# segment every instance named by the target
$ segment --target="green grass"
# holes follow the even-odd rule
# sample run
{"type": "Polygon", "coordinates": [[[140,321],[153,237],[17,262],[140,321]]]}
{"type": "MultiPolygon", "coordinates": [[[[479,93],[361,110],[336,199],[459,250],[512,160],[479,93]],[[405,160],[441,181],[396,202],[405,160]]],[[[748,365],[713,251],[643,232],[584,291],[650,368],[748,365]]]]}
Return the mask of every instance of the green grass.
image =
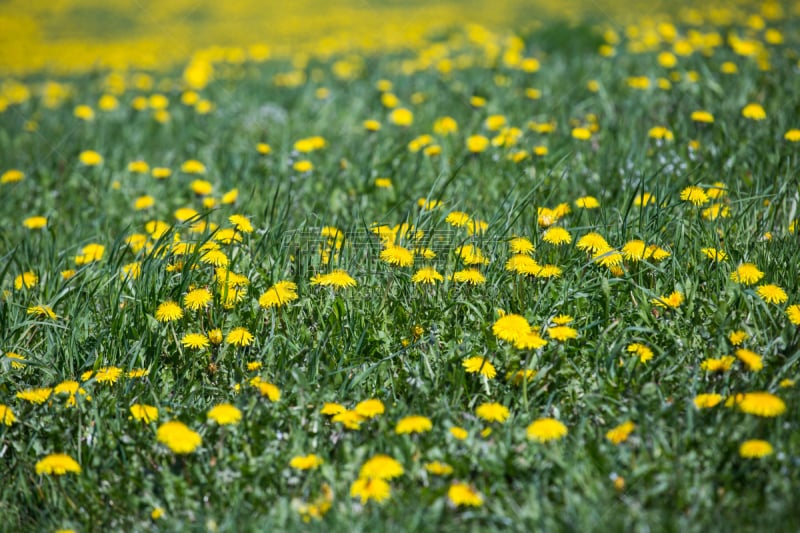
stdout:
{"type": "Polygon", "coordinates": [[[532,74],[487,61],[481,48],[447,43],[448,54],[472,58],[472,65],[445,75],[429,68],[406,76],[399,67],[417,52],[365,55],[359,75],[344,81],[330,73],[333,60],[311,59],[306,69],[313,81],[295,88],[273,84],[274,76],[293,69],[286,61],[215,65],[216,79],[200,92],[216,109],[203,116],[181,102],[180,70],[154,76],[170,101],[167,124],[131,107],[134,97],[150,94],[130,86],[119,98],[121,107],[83,123],[71,113],[77,104],[94,104],[104,91],[101,73],[71,77],[72,96],[56,109],[45,108],[37,92],[43,77],[27,80],[35,97],[0,114],[0,151],[5,167],[25,171],[24,181],[0,185],[0,288],[0,350],[25,356],[21,370],[0,357],[0,403],[10,406],[19,421],[0,428],[2,530],[348,530],[752,530],[797,528],[796,491],[800,481],[800,396],[782,381],[797,379],[800,335],[784,311],[798,300],[798,233],[789,231],[798,202],[799,144],[783,140],[784,132],[799,126],[795,19],[772,22],[784,32],[785,44],[770,46],[770,71],[722,45],[708,55],[696,52],[668,70],[657,65],[657,51],[634,55],[621,45],[610,59],[596,54],[603,35],[591,26],[546,26],[527,36],[524,55],[541,59],[541,71],[532,74]],[[228,228],[234,212],[248,217],[255,229],[236,244],[220,244],[230,261],[228,268],[250,280],[241,301],[227,310],[212,267],[202,262],[199,246],[213,242],[217,233],[190,231],[197,219],[228,228]],[[571,314],[579,337],[531,351],[518,349],[492,334],[501,312],[520,314],[545,334],[557,314],[571,314]],[[412,224],[438,256],[401,269],[382,262],[374,224],[412,224]],[[615,249],[636,238],[669,251],[664,261],[626,262],[623,272],[612,273],[575,246],[578,239],[595,230],[615,249]],[[150,375],[104,384],[89,378],[71,409],[60,394],[37,406],[16,397],[21,390],[55,385],[107,366],[148,369],[150,375]],[[363,463],[380,452],[404,465],[387,502],[362,504],[348,493],[363,463]],[[778,394],[787,406],[778,418],[758,418],[723,404],[701,411],[691,402],[700,392],[732,396],[762,389],[778,394]],[[529,237],[537,262],[561,267],[560,278],[527,278],[504,269],[512,235],[529,237]],[[467,154],[465,137],[486,131],[484,119],[499,113],[522,132],[517,146],[467,154]],[[371,397],[382,399],[386,412],[351,432],[319,412],[325,402],[354,404],[371,397]],[[679,194],[689,184],[707,188],[724,182],[730,217],[707,220],[679,194]],[[209,308],[165,325],[154,318],[161,301],[180,301],[194,287],[210,287],[216,298],[209,308]],[[766,304],[751,287],[731,282],[730,273],[742,262],[753,263],[788,294],[788,303],[766,304]],[[221,344],[195,351],[180,345],[182,334],[242,326],[256,336],[250,347],[221,344]],[[726,373],[701,371],[702,360],[735,354],[728,333],[746,330],[745,347],[763,356],[764,369],[752,373],[738,359],[726,373]],[[178,419],[203,436],[198,450],[180,457],[155,440],[160,423],[178,419]],[[486,283],[469,287],[446,278],[464,267],[454,250],[464,244],[477,244],[491,261],[482,267],[486,283]],[[543,241],[536,208],[571,204],[571,212],[555,224],[571,231],[573,243],[558,247],[543,241]],[[459,122],[458,134],[434,137],[442,152],[436,157],[410,151],[406,145],[446,114],[459,122]],[[409,129],[391,125],[374,84],[391,79],[395,93],[415,114],[409,129]],[[526,438],[526,426],[545,415],[559,419],[570,431],[563,440],[541,444],[526,438]],[[280,279],[296,282],[299,299],[279,308],[260,309],[257,298],[280,279]],[[154,219],[174,224],[164,236],[149,238],[153,253],[131,251],[124,241],[154,219]],[[37,475],[37,461],[59,451],[79,461],[81,474],[37,475]],[[212,182],[214,199],[237,187],[236,204],[205,209],[189,185],[197,177],[212,182]],[[311,277],[334,267],[348,270],[358,286],[337,291],[311,285],[311,277]],[[480,508],[456,507],[447,501],[448,488],[455,480],[471,484],[484,498],[480,508]],[[335,496],[326,516],[305,523],[295,506],[318,498],[327,483],[335,496]],[[346,235],[340,253],[326,266],[319,255],[322,226],[336,226],[346,235]],[[413,413],[431,418],[433,431],[412,436],[394,434],[396,421],[413,413]],[[239,425],[222,427],[206,419],[209,408],[228,401],[243,412],[239,425]],[[471,235],[444,220],[455,209],[489,223],[485,234],[471,235]],[[487,424],[473,414],[482,402],[500,402],[512,412],[506,423],[487,424]],[[484,354],[498,369],[493,380],[465,373],[462,360],[484,354]],[[667,77],[679,73],[670,90],[629,88],[628,76],[667,77]],[[761,459],[740,458],[739,445],[750,438],[768,440],[775,453],[761,459]],[[139,159],[174,170],[166,181],[127,171],[128,162],[139,159]],[[432,288],[415,284],[410,277],[424,264],[433,264],[446,279],[432,288]],[[103,260],[76,267],[74,257],[91,241],[106,246],[103,260]],[[310,452],[325,460],[321,468],[306,473],[289,467],[290,458],[310,452]],[[295,140],[314,135],[326,138],[326,148],[304,156],[292,150],[295,140]],[[272,403],[247,382],[257,375],[281,388],[281,400],[272,403]],[[148,424],[129,418],[135,402],[159,407],[159,420],[148,424]],[[626,419],[637,425],[627,442],[615,446],[604,435],[626,419]],[[600,127],[587,142],[572,138],[570,120],[589,124],[594,114],[600,127]],[[686,297],[678,309],[661,309],[650,302],[678,290],[686,297]],[[198,244],[198,250],[180,259],[167,251],[175,238],[198,244]],[[644,364],[625,350],[633,341],[649,345],[655,356],[644,364]],[[454,472],[445,478],[427,473],[423,465],[432,459],[450,463],[454,472]],[[748,102],[761,102],[768,119],[756,122],[740,116],[748,102]],[[514,163],[506,154],[542,145],[549,153],[514,163]],[[521,369],[538,371],[525,387],[509,383],[505,373],[521,369]],[[186,159],[202,160],[208,173],[195,177],[179,171],[186,159]],[[30,270],[40,277],[34,288],[15,290],[15,277],[30,270]],[[91,148],[105,157],[96,168],[80,164],[78,153],[91,148]],[[699,251],[706,246],[726,249],[730,259],[714,264],[699,251]],[[674,132],[674,141],[656,143],[647,132],[660,124],[674,132]],[[21,220],[36,214],[49,217],[45,230],[27,230],[21,220]],[[200,218],[178,224],[172,213],[186,206],[199,210],[200,218]],[[26,309],[37,304],[51,305],[58,319],[34,317],[26,309]],[[714,125],[695,124],[689,115],[700,108],[714,113],[714,125]],[[580,210],[573,202],[586,194],[599,199],[600,209],[580,210]],[[155,197],[155,207],[136,212],[132,201],[145,193],[155,197]],[[528,129],[528,121],[557,123],[550,135],[528,129]],[[316,168],[305,175],[291,170],[298,159],[310,159],[316,168]],[[633,201],[643,191],[656,195],[656,204],[641,208],[633,201]],[[139,261],[138,279],[120,277],[122,266],[139,261]],[[379,133],[364,132],[361,121],[373,118],[384,124],[379,133]],[[442,206],[424,211],[416,202],[420,198],[441,200],[442,206]],[[723,61],[737,62],[738,75],[721,74],[723,61]],[[453,439],[451,425],[468,429],[466,441],[453,439]],[[473,94],[488,99],[483,110],[469,105],[473,94]],[[392,189],[376,188],[377,177],[392,178],[392,189]],[[541,100],[526,99],[528,86],[542,90],[541,100]],[[270,143],[272,154],[259,155],[258,142],[270,143]],[[319,86],[331,90],[327,100],[314,97],[319,86]]]}

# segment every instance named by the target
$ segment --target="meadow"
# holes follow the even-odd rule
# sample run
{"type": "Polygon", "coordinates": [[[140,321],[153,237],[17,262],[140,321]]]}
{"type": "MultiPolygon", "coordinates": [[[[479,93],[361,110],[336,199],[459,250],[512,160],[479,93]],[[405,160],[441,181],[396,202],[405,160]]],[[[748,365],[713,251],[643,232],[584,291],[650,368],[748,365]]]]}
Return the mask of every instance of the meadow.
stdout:
{"type": "Polygon", "coordinates": [[[769,1],[689,8],[671,4],[637,12],[626,2],[549,4],[504,0],[493,7],[480,2],[295,4],[268,35],[256,2],[209,3],[167,2],[142,14],[124,12],[123,3],[82,0],[51,8],[9,1],[0,23],[10,29],[0,55],[0,505],[1,531],[484,531],[488,530],[783,531],[800,529],[800,393],[800,235],[800,4],[769,1]]]}

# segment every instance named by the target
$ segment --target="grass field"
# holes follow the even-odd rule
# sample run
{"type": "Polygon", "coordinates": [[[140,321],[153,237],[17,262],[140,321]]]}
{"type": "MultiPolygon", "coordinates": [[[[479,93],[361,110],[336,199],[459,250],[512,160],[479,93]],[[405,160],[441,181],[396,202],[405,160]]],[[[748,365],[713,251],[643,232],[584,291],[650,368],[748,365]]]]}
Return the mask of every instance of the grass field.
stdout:
{"type": "Polygon", "coordinates": [[[159,22],[177,16],[174,51],[134,18],[88,1],[37,27],[15,1],[2,22],[18,29],[19,40],[0,54],[0,290],[0,530],[5,531],[282,531],[485,530],[788,531],[800,528],[797,491],[800,486],[800,289],[797,203],[800,196],[800,5],[741,1],[732,7],[670,10],[647,16],[620,3],[592,15],[592,3],[549,9],[546,18],[526,18],[534,4],[508,1],[481,26],[468,22],[490,8],[478,2],[407,6],[340,2],[318,10],[304,1],[270,39],[253,40],[264,22],[245,25],[237,39],[232,21],[250,20],[251,6],[217,21],[210,3],[192,17],[180,1],[151,14],[159,22]],[[103,28],[91,42],[79,26],[56,23],[85,18],[103,28]],[[56,53],[48,27],[73,44],[56,53]],[[309,16],[308,41],[291,46],[303,33],[303,12],[309,16]],[[361,27],[347,27],[348,13],[361,17],[361,27]],[[131,42],[118,36],[130,24],[131,42]]]}

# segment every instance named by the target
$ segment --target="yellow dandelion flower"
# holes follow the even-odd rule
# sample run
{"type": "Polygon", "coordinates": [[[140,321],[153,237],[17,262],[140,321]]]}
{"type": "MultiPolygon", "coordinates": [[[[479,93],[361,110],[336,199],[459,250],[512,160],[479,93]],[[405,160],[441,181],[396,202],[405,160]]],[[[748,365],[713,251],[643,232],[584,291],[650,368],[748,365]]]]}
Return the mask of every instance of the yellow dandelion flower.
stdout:
{"type": "Polygon", "coordinates": [[[786,310],[786,314],[789,320],[792,324],[800,326],[800,305],[795,304],[790,306],[786,310]]]}
{"type": "Polygon", "coordinates": [[[244,233],[250,233],[254,231],[254,229],[249,219],[248,219],[242,215],[237,214],[233,214],[227,219],[234,225],[235,229],[244,233]]]}
{"type": "Polygon", "coordinates": [[[241,347],[250,345],[255,337],[244,327],[237,327],[230,331],[227,335],[225,340],[230,344],[241,347]]]}
{"type": "Polygon", "coordinates": [[[755,459],[762,458],[770,455],[773,453],[773,449],[771,445],[768,441],[756,439],[748,440],[742,443],[739,448],[739,454],[742,458],[755,459]]]}
{"type": "Polygon", "coordinates": [[[27,271],[17,276],[14,281],[14,286],[16,290],[20,290],[24,288],[29,289],[34,287],[38,284],[39,278],[37,274],[31,271],[27,271]]]}
{"type": "Polygon", "coordinates": [[[652,194],[648,192],[645,192],[641,194],[637,194],[634,200],[634,205],[640,207],[645,207],[649,205],[652,205],[656,203],[656,197],[652,194]]]}
{"type": "Polygon", "coordinates": [[[651,128],[648,132],[648,137],[658,140],[663,140],[670,141],[674,140],[674,135],[672,131],[665,127],[661,126],[656,126],[651,128]]]}
{"type": "Polygon", "coordinates": [[[738,395],[734,398],[734,403],[745,413],[763,417],[775,417],[785,413],[786,406],[782,399],[768,392],[751,392],[738,395]]]}
{"type": "Polygon", "coordinates": [[[259,297],[259,304],[262,308],[267,309],[274,307],[280,307],[297,299],[297,286],[294,282],[288,281],[279,281],[271,287],[259,297]]]}
{"type": "Polygon", "coordinates": [[[178,320],[183,317],[183,310],[175,301],[165,301],[160,304],[156,310],[155,315],[156,319],[161,322],[169,322],[178,320]]]}
{"type": "Polygon", "coordinates": [[[65,380],[57,385],[54,389],[54,394],[73,394],[77,393],[80,387],[79,382],[72,380],[65,380]]]}
{"type": "Polygon", "coordinates": [[[528,238],[524,237],[513,237],[509,242],[509,251],[514,254],[530,254],[534,252],[535,248],[532,242],[528,238]]]}
{"type": "Polygon", "coordinates": [[[365,419],[371,419],[385,412],[385,405],[378,399],[373,398],[362,401],[357,404],[354,409],[355,412],[365,419]]]}
{"type": "Polygon", "coordinates": [[[75,263],[79,266],[99,261],[104,257],[105,246],[97,243],[90,243],[82,248],[80,254],[75,257],[75,263]]]}
{"type": "Polygon", "coordinates": [[[558,341],[563,342],[568,340],[577,338],[578,334],[577,330],[571,327],[567,326],[556,326],[547,328],[546,332],[551,339],[558,341]]]}
{"type": "Polygon", "coordinates": [[[133,210],[144,210],[149,208],[155,205],[155,198],[149,195],[138,196],[134,201],[133,206],[133,210]]]}
{"type": "Polygon", "coordinates": [[[98,152],[91,150],[82,151],[79,155],[79,159],[82,164],[88,166],[95,166],[99,165],[103,163],[103,157],[98,152]]]}
{"type": "Polygon", "coordinates": [[[446,463],[438,461],[433,461],[425,464],[425,470],[432,475],[443,476],[449,475],[453,473],[453,467],[446,463]]]}
{"type": "Polygon", "coordinates": [[[476,235],[480,235],[485,234],[489,224],[485,221],[477,219],[472,219],[466,224],[467,234],[471,236],[476,235]]]}
{"type": "Polygon", "coordinates": [[[494,402],[490,403],[484,403],[478,406],[475,411],[476,416],[488,422],[495,422],[504,423],[508,418],[510,414],[509,409],[501,404],[494,402]]]}
{"type": "Polygon", "coordinates": [[[149,369],[140,368],[136,368],[131,370],[126,373],[126,377],[131,378],[142,378],[147,376],[151,373],[149,369]]]}
{"type": "Polygon", "coordinates": [[[728,372],[736,358],[732,356],[724,356],[720,358],[708,358],[703,361],[700,366],[703,370],[710,372],[728,372]]]}
{"type": "Polygon", "coordinates": [[[500,339],[513,343],[517,341],[527,334],[531,332],[531,327],[528,321],[523,316],[515,314],[506,314],[498,319],[493,325],[492,330],[493,334],[500,339]]]}
{"type": "Polygon", "coordinates": [[[709,198],[717,200],[722,198],[726,196],[728,190],[727,185],[722,182],[715,182],[712,187],[708,188],[706,192],[709,198]]]}
{"type": "Polygon", "coordinates": [[[566,229],[559,227],[551,227],[544,232],[542,236],[543,241],[556,246],[572,243],[572,238],[570,234],[566,229]]]}
{"type": "Polygon", "coordinates": [[[514,341],[514,347],[521,350],[535,350],[543,347],[547,345],[548,341],[541,337],[537,331],[531,331],[524,334],[514,341]]]}
{"type": "Polygon", "coordinates": [[[48,220],[45,216],[32,216],[24,219],[22,223],[25,228],[32,230],[38,230],[46,227],[48,220]]]}
{"type": "Polygon", "coordinates": [[[400,434],[406,434],[421,433],[431,431],[432,427],[432,423],[430,419],[424,416],[416,415],[410,415],[412,416],[407,416],[399,420],[395,428],[395,433],[400,434]]]}
{"type": "Polygon", "coordinates": [[[505,269],[508,271],[530,276],[537,276],[541,273],[542,267],[533,258],[528,255],[522,254],[516,254],[508,259],[505,265],[505,269]]]}
{"type": "Polygon", "coordinates": [[[94,376],[95,380],[99,383],[106,384],[112,384],[116,383],[123,373],[122,369],[114,366],[108,367],[102,367],[96,372],[94,376]]]}
{"type": "Polygon", "coordinates": [[[366,131],[371,132],[378,132],[381,128],[381,123],[378,121],[373,119],[369,119],[362,122],[362,126],[366,131]]]}
{"type": "Polygon", "coordinates": [[[21,369],[26,368],[24,364],[17,361],[25,361],[26,357],[14,352],[7,352],[4,354],[7,359],[11,360],[11,367],[14,369],[21,369]]]}
{"type": "Polygon", "coordinates": [[[658,307],[667,308],[677,308],[681,305],[684,300],[683,294],[679,291],[674,291],[668,296],[663,296],[656,298],[651,299],[651,304],[652,304],[658,307]]]}
{"type": "Polygon", "coordinates": [[[328,415],[335,415],[346,411],[345,406],[334,402],[325,402],[321,411],[320,409],[321,414],[328,415]]]}
{"type": "Polygon", "coordinates": [[[331,420],[334,422],[343,424],[345,428],[352,430],[357,430],[360,428],[360,424],[365,420],[364,417],[359,414],[354,410],[346,410],[346,409],[333,415],[331,420]]]}
{"type": "Polygon", "coordinates": [[[0,422],[6,426],[10,426],[17,421],[17,419],[13,411],[9,406],[0,403],[0,422]]]}
{"type": "Polygon", "coordinates": [[[181,344],[185,347],[192,349],[203,349],[208,347],[210,343],[208,338],[205,334],[201,333],[185,333],[181,339],[181,344]]]}
{"type": "Polygon", "coordinates": [[[763,278],[764,274],[763,272],[759,270],[757,266],[751,263],[741,263],[734,272],[731,273],[730,278],[733,282],[748,285],[755,284],[763,278]]]}
{"type": "Polygon", "coordinates": [[[448,500],[457,507],[462,506],[479,507],[483,505],[483,497],[474,489],[470,485],[462,483],[453,483],[448,490],[448,500]]]}
{"type": "Polygon", "coordinates": [[[53,392],[53,388],[31,388],[16,393],[15,397],[33,404],[41,405],[49,398],[53,392]]]}
{"type": "Polygon", "coordinates": [[[633,354],[637,355],[642,363],[644,363],[652,359],[654,355],[652,349],[645,345],[640,343],[632,343],[627,346],[626,351],[633,354]]]}
{"type": "Polygon", "coordinates": [[[158,428],[156,436],[158,441],[166,445],[173,453],[180,454],[188,454],[194,452],[202,443],[202,439],[200,435],[179,421],[170,421],[163,424],[158,428]]]}
{"type": "Polygon", "coordinates": [[[43,304],[29,307],[26,309],[27,314],[45,318],[55,319],[58,318],[54,311],[48,306],[43,304]]]}
{"type": "Polygon", "coordinates": [[[151,170],[147,162],[142,160],[137,160],[129,162],[128,167],[128,171],[134,173],[147,173],[151,170]]]}
{"type": "Polygon", "coordinates": [[[242,417],[241,411],[236,407],[228,403],[223,403],[215,406],[207,412],[207,417],[220,425],[234,425],[240,422],[242,417]]]}
{"type": "Polygon", "coordinates": [[[336,289],[352,287],[356,286],[356,280],[351,277],[345,270],[338,269],[326,274],[318,274],[311,278],[311,284],[326,287],[332,287],[336,289]]]}
{"type": "Polygon", "coordinates": [[[611,270],[616,275],[622,272],[622,268],[624,257],[623,253],[615,249],[608,247],[610,248],[599,249],[592,254],[592,261],[611,270]]]}
{"type": "Polygon", "coordinates": [[[559,440],[566,436],[568,432],[567,428],[564,424],[557,420],[552,418],[541,418],[536,420],[527,427],[526,432],[528,439],[540,442],[546,442],[554,440],[559,440]]]}
{"type": "Polygon", "coordinates": [[[402,267],[412,266],[414,262],[414,257],[411,251],[401,246],[395,245],[390,245],[380,252],[380,259],[391,265],[402,267]]]}
{"type": "Polygon", "coordinates": [[[485,106],[487,102],[487,99],[483,97],[475,95],[473,95],[470,99],[470,105],[475,108],[481,108],[485,106]]]}
{"type": "Polygon", "coordinates": [[[719,203],[715,203],[703,210],[701,214],[705,220],[715,220],[719,218],[728,218],[730,215],[730,208],[726,205],[719,203]]]}
{"type": "Polygon", "coordinates": [[[300,139],[295,142],[293,146],[296,151],[303,153],[307,153],[322,149],[327,146],[327,142],[322,136],[313,136],[306,138],[300,139]]]}
{"type": "Polygon", "coordinates": [[[162,167],[154,167],[151,172],[152,177],[159,180],[168,178],[172,175],[172,170],[168,168],[162,167]]]}
{"type": "Polygon", "coordinates": [[[316,469],[324,463],[323,459],[315,454],[310,454],[303,456],[295,456],[290,461],[290,467],[300,470],[312,470],[316,469]]]}
{"type": "Polygon", "coordinates": [[[755,372],[760,371],[763,367],[762,357],[750,350],[741,348],[736,350],[735,354],[738,359],[744,363],[749,370],[755,372]]]}
{"type": "Polygon", "coordinates": [[[435,268],[431,267],[423,267],[416,272],[412,277],[412,282],[419,284],[427,284],[432,285],[438,282],[443,281],[443,277],[435,268]]]}
{"type": "Polygon", "coordinates": [[[468,432],[463,428],[456,426],[454,426],[449,429],[451,435],[458,440],[465,440],[468,436],[468,432]]]}
{"type": "Polygon", "coordinates": [[[496,370],[492,363],[486,358],[479,356],[474,356],[463,360],[462,365],[467,373],[479,373],[489,379],[493,379],[496,375],[496,370]]]}
{"type": "Polygon", "coordinates": [[[37,474],[58,475],[63,475],[67,473],[72,473],[81,474],[81,466],[71,456],[61,453],[54,453],[46,456],[37,462],[35,466],[35,470],[37,474]]]}
{"type": "Polygon", "coordinates": [[[583,127],[576,127],[572,129],[571,134],[572,137],[578,140],[589,140],[591,137],[591,132],[589,128],[583,127]]]}
{"type": "Polygon", "coordinates": [[[619,445],[621,443],[626,441],[631,433],[633,432],[636,426],[633,422],[629,420],[613,428],[606,433],[606,438],[615,445],[619,445]]]}
{"type": "Polygon", "coordinates": [[[542,145],[538,145],[538,146],[533,147],[533,153],[537,156],[541,157],[546,156],[549,152],[549,151],[548,147],[542,145]]]}
{"type": "Polygon", "coordinates": [[[595,232],[590,232],[579,239],[576,244],[576,247],[581,250],[590,253],[598,253],[596,252],[612,249],[603,236],[595,232]]]}
{"type": "Polygon", "coordinates": [[[259,361],[252,361],[247,363],[247,370],[250,371],[254,371],[258,370],[262,367],[262,363],[259,361]]]}
{"type": "Polygon", "coordinates": [[[382,479],[364,478],[358,478],[352,485],[350,491],[351,498],[360,498],[361,503],[364,504],[371,500],[381,503],[391,497],[391,489],[389,483],[382,479]]]}
{"type": "Polygon", "coordinates": [[[205,308],[213,301],[213,294],[206,288],[198,288],[188,292],[183,299],[184,306],[189,309],[195,311],[205,308]]]}
{"type": "Polygon", "coordinates": [[[452,278],[455,282],[462,283],[467,283],[473,285],[477,285],[485,283],[486,279],[480,271],[474,268],[462,270],[453,273],[452,278]]]}
{"type": "Polygon", "coordinates": [[[723,250],[710,247],[702,248],[701,251],[707,258],[713,261],[721,262],[726,261],[728,257],[727,253],[723,250]]]}
{"type": "Polygon", "coordinates": [[[218,345],[222,343],[223,337],[221,329],[217,328],[208,331],[207,336],[210,343],[214,345],[218,345]]]}
{"type": "Polygon", "coordinates": [[[379,454],[373,456],[363,464],[359,472],[359,478],[366,478],[388,480],[401,476],[405,472],[402,466],[397,460],[387,455],[379,454]]]}
{"type": "Polygon", "coordinates": [[[159,415],[159,411],[157,407],[144,404],[133,404],[130,408],[130,412],[133,418],[137,421],[141,421],[147,423],[149,423],[157,420],[159,415]]]}
{"type": "Polygon", "coordinates": [[[759,297],[767,303],[776,304],[780,304],[784,303],[788,300],[788,296],[784,290],[777,285],[771,284],[765,284],[759,286],[756,291],[759,297]]]}
{"type": "Polygon", "coordinates": [[[680,196],[681,200],[689,202],[696,206],[700,206],[709,202],[709,197],[703,189],[697,186],[688,186],[681,191],[680,196]]]}
{"type": "Polygon", "coordinates": [[[638,240],[630,240],[622,247],[621,251],[627,261],[637,262],[648,258],[648,248],[644,241],[638,240]]]}
{"type": "Polygon", "coordinates": [[[470,135],[466,140],[466,144],[467,150],[471,153],[475,154],[483,152],[489,147],[490,143],[489,139],[482,135],[470,135]]]}
{"type": "Polygon", "coordinates": [[[441,136],[445,136],[459,132],[458,131],[458,125],[457,121],[453,118],[449,116],[446,116],[437,118],[434,122],[433,127],[434,133],[441,136]]]}
{"type": "Polygon", "coordinates": [[[705,123],[714,123],[714,118],[712,114],[706,111],[702,110],[698,110],[691,113],[690,117],[692,121],[696,122],[705,123]]]}
{"type": "Polygon", "coordinates": [[[586,209],[595,209],[600,207],[600,204],[596,197],[590,196],[579,197],[575,202],[575,206],[579,208],[586,209]]]}
{"type": "Polygon", "coordinates": [[[408,109],[404,108],[395,108],[389,115],[388,119],[390,123],[400,126],[405,127],[412,125],[414,120],[414,116],[412,112],[408,109]]]}
{"type": "Polygon", "coordinates": [[[743,117],[749,119],[758,121],[766,119],[766,113],[764,109],[760,104],[756,103],[749,103],[742,109],[741,113],[743,117]]]}
{"type": "Polygon", "coordinates": [[[696,396],[693,400],[694,405],[698,409],[705,409],[712,408],[719,404],[722,400],[721,395],[714,393],[704,393],[696,396]]]}
{"type": "Polygon", "coordinates": [[[261,396],[266,396],[270,401],[274,403],[279,401],[281,397],[281,391],[276,385],[266,382],[259,380],[253,386],[258,389],[261,396]]]}
{"type": "Polygon", "coordinates": [[[566,314],[560,314],[552,318],[552,322],[558,325],[566,325],[571,323],[574,321],[574,317],[566,314]]]}
{"type": "Polygon", "coordinates": [[[188,174],[205,174],[207,169],[205,165],[201,161],[191,159],[184,162],[181,166],[181,171],[188,174]]]}
{"type": "Polygon", "coordinates": [[[507,373],[506,378],[509,381],[514,385],[518,386],[519,385],[530,382],[537,375],[537,371],[530,369],[524,370],[519,370],[512,372],[507,373]]]}
{"type": "Polygon", "coordinates": [[[469,245],[460,246],[455,249],[456,255],[467,265],[489,264],[490,260],[485,257],[482,251],[476,246],[471,244],[469,245]]]}
{"type": "Polygon", "coordinates": [[[14,183],[22,180],[25,178],[25,174],[21,171],[16,169],[11,169],[4,172],[0,177],[0,184],[14,183]]]}

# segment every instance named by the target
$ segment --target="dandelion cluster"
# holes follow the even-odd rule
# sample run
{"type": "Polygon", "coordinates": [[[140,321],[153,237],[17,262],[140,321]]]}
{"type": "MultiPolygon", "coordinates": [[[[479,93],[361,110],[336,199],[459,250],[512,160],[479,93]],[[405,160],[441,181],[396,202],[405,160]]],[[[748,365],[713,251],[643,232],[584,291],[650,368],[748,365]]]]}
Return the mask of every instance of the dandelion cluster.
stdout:
{"type": "Polygon", "coordinates": [[[598,528],[635,529],[680,514],[702,528],[770,527],[741,509],[769,494],[775,522],[791,529],[799,475],[792,462],[795,454],[800,306],[797,271],[798,192],[792,181],[799,171],[798,7],[776,0],[665,7],[657,15],[623,0],[609,7],[609,17],[584,24],[590,1],[563,6],[508,0],[494,3],[290,3],[277,11],[252,0],[197,4],[190,16],[173,0],[148,13],[159,32],[117,1],[98,9],[85,0],[71,0],[35,17],[12,1],[3,17],[10,37],[0,52],[0,193],[5,209],[0,210],[0,422],[8,528],[13,530],[196,529],[366,529],[378,524],[533,529],[574,519],[574,508],[635,509],[598,516],[598,528]]]}

